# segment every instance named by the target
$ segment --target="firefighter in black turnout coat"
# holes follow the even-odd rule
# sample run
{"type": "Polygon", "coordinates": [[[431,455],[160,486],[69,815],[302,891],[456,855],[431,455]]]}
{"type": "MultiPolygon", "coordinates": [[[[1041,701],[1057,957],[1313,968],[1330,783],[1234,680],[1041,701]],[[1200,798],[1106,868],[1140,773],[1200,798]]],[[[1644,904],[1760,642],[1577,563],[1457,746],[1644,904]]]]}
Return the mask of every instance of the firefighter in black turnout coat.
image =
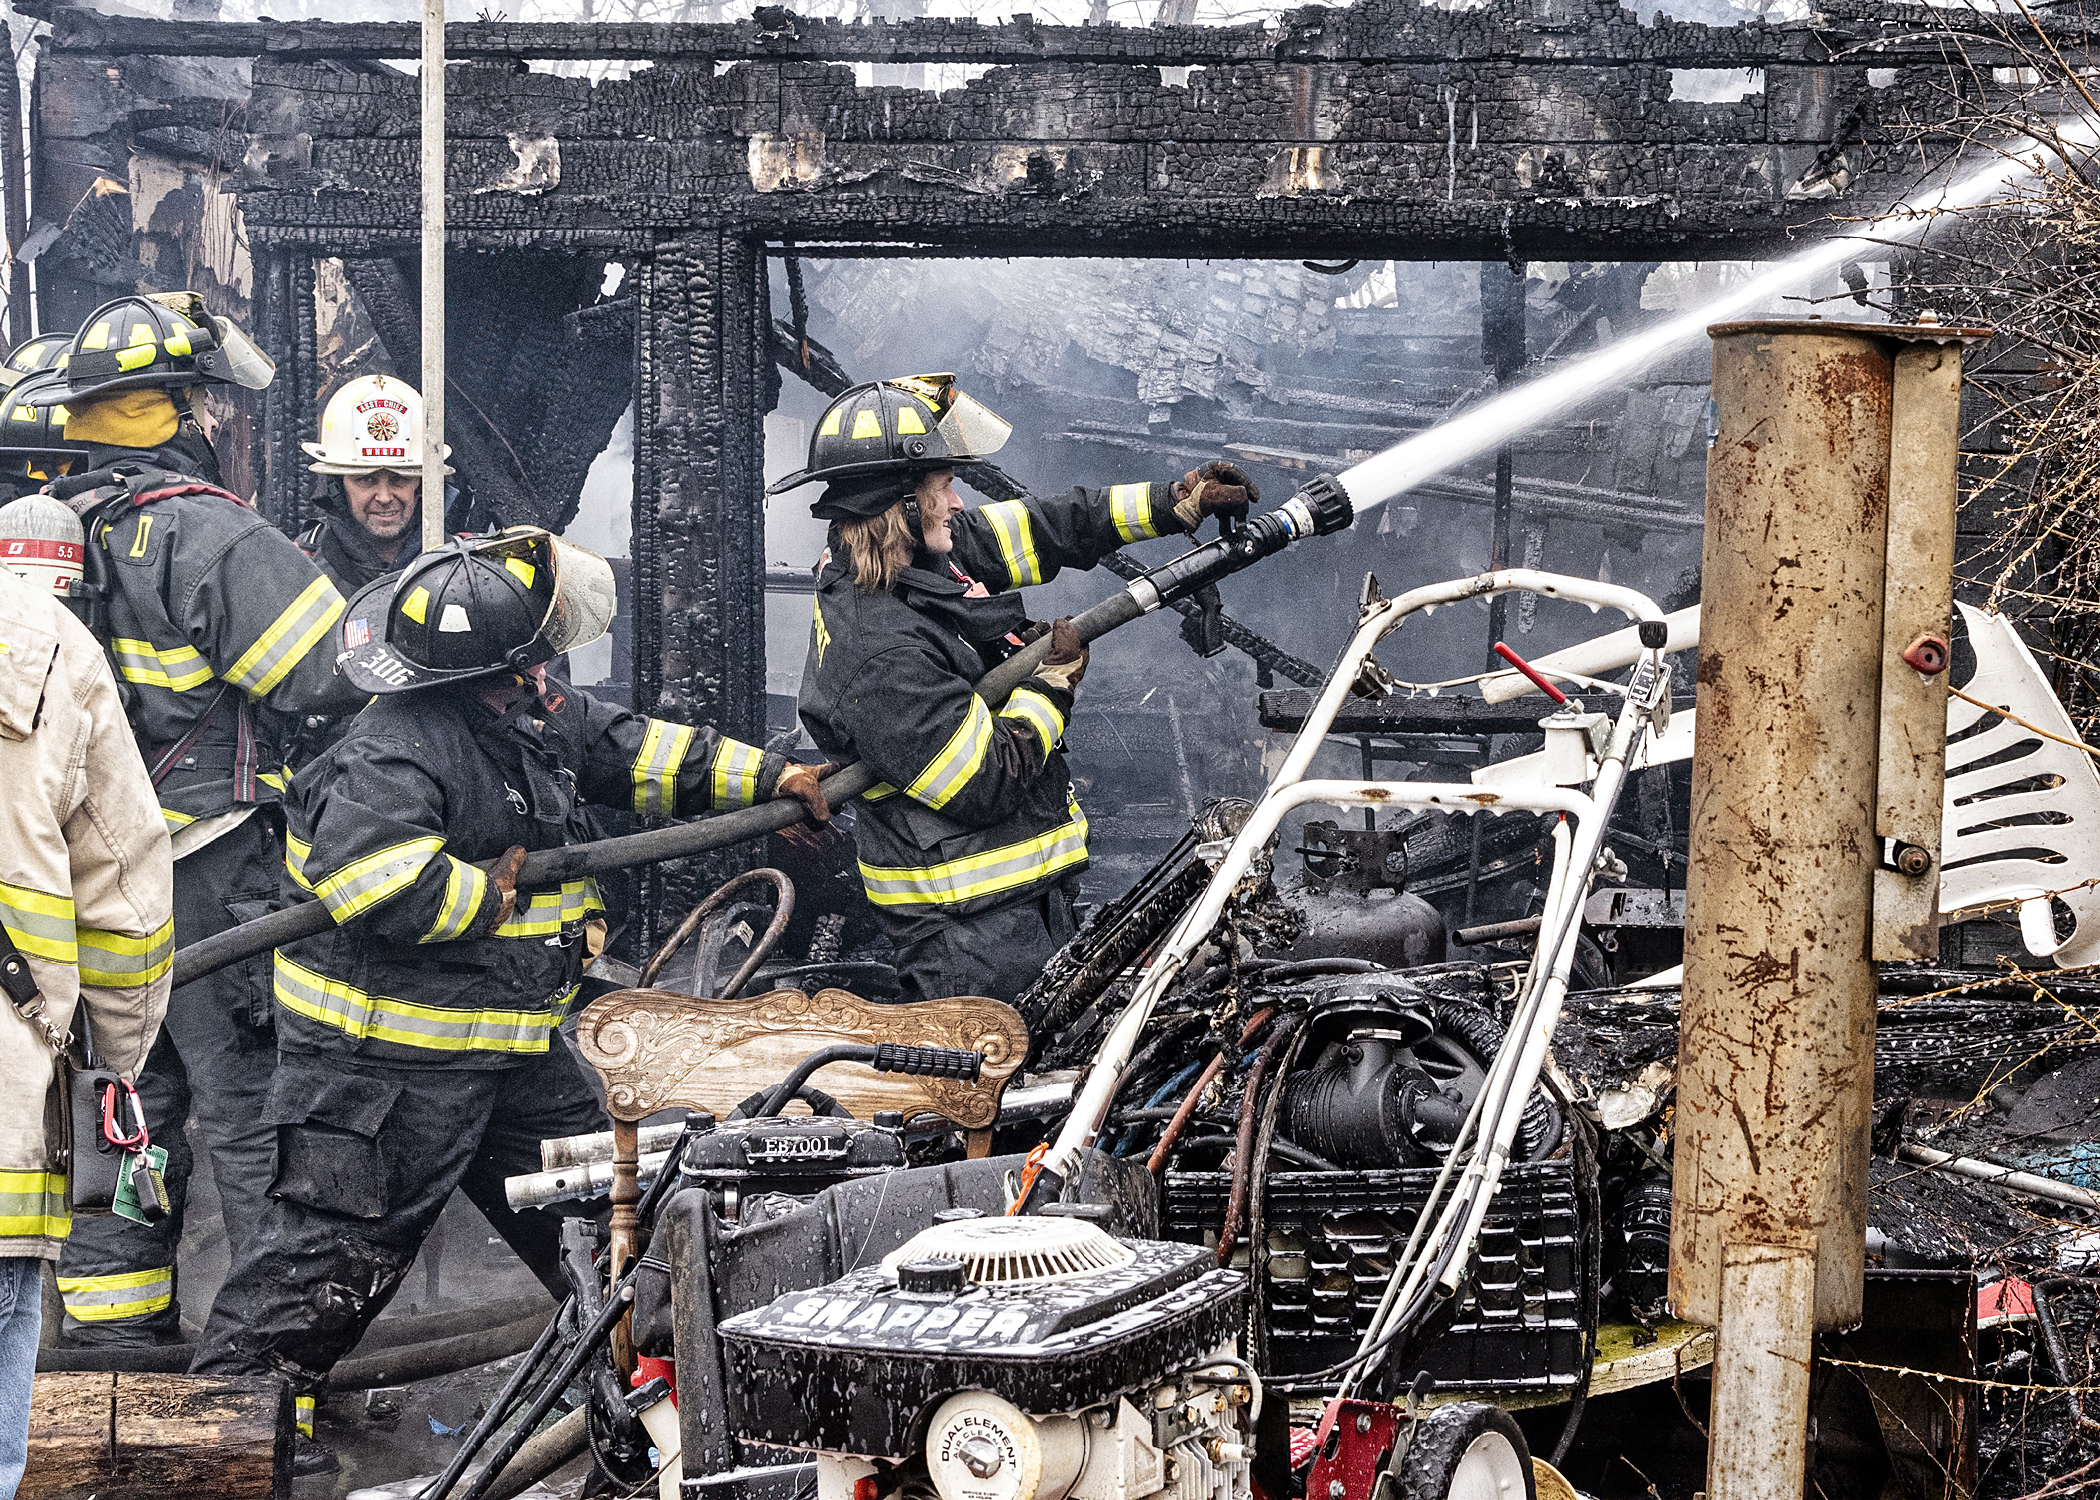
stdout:
{"type": "Polygon", "coordinates": [[[287,874],[298,898],[323,902],[336,928],[277,950],[274,979],[280,1060],[263,1119],[276,1132],[277,1168],[263,1225],[230,1270],[193,1368],[199,1373],[277,1375],[293,1384],[304,1424],[327,1373],[387,1304],[453,1189],[461,1186],[531,1269],[560,1294],[557,1218],[507,1208],[503,1178],[538,1168],[541,1139],[610,1128],[579,1062],[556,1031],[604,930],[594,880],[528,893],[514,887],[526,853],[580,841],[582,799],[664,816],[745,806],[779,794],[800,798],[820,821],[829,816],[816,774],[712,731],[635,715],[545,676],[545,662],[602,634],[613,613],[613,575],[602,559],[524,527],[456,540],[358,592],[345,611],[342,669],[360,689],[378,695],[337,744],[297,775],[288,801],[287,874]]]}
{"type": "MultiPolygon", "coordinates": [[[[176,858],[173,933],[139,951],[109,955],[103,968],[144,977],[167,969],[172,948],[192,944],[273,908],[283,856],[277,809],[293,739],[305,715],[351,713],[363,697],[334,672],[333,631],[345,601],[331,582],[245,499],[227,492],[194,403],[202,386],[266,387],[274,366],[236,327],[185,292],[119,298],[94,311],[47,373],[29,377],[10,394],[10,423],[26,408],[48,408],[81,455],[48,487],[84,524],[88,623],[111,656],[136,741],[154,782],[176,858]]],[[[78,1217],[57,1269],[68,1344],[181,1343],[174,1251],[182,1233],[191,1153],[183,1128],[193,1109],[208,1146],[227,1235],[236,1254],[264,1205],[274,1134],[258,1122],[275,1059],[266,962],[256,958],[179,988],[137,1084],[153,1142],[166,1151],[171,1213],[150,1226],[110,1214],[78,1217]]]]}
{"type": "Polygon", "coordinates": [[[1091,568],[1111,550],[1172,531],[1193,531],[1206,514],[1242,515],[1258,493],[1240,470],[1217,463],[1175,482],[1133,483],[964,508],[951,487],[955,469],[982,462],[1006,442],[1008,425],[955,388],[952,375],[928,375],[871,383],[848,390],[826,410],[811,441],[808,467],[772,486],[771,494],[824,481],[812,514],[832,522],[799,702],[801,721],[825,755],[865,760],[882,778],[855,815],[861,877],[895,944],[905,1000],[976,994],[1010,1002],[1072,933],[1071,895],[1087,858],[1087,821],[1073,794],[1061,742],[1088,655],[1067,621],[1056,622],[1051,652],[1037,673],[1000,704],[986,703],[973,685],[1029,631],[1017,590],[1052,579],[1065,567],[1091,568]]]}

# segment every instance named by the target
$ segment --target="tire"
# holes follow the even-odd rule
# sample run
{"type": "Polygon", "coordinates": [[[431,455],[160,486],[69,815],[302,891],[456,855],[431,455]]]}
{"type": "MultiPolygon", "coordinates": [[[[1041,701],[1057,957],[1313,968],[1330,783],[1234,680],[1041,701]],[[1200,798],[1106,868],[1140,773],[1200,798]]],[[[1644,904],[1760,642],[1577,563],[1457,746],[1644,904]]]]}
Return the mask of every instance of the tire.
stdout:
{"type": "Polygon", "coordinates": [[[1538,1500],[1528,1445],[1513,1418],[1501,1408],[1482,1402],[1460,1402],[1434,1409],[1417,1422],[1401,1469],[1400,1500],[1538,1500]]]}

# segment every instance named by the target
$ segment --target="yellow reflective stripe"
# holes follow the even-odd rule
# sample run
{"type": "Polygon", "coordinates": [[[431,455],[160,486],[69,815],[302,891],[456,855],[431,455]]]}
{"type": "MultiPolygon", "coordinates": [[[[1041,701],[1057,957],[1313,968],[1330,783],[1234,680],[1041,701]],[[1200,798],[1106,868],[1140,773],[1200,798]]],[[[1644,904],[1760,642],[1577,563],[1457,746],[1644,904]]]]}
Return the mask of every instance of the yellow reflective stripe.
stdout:
{"type": "Polygon", "coordinates": [[[314,1425],[316,1406],[316,1398],[311,1395],[295,1395],[295,1426],[300,1434],[310,1439],[314,1437],[314,1425]]]}
{"type": "Polygon", "coordinates": [[[311,887],[338,924],[344,923],[410,887],[429,860],[443,848],[442,836],[426,836],[371,853],[348,863],[311,887]]]}
{"type": "Polygon", "coordinates": [[[994,728],[991,714],[982,699],[972,693],[965,718],[942,749],[904,789],[906,794],[937,811],[957,795],[981,767],[989,748],[994,728]]]}
{"type": "Polygon", "coordinates": [[[1153,538],[1160,533],[1153,519],[1150,483],[1116,485],[1110,488],[1109,496],[1111,520],[1121,540],[1127,543],[1153,538]]]}
{"type": "Polygon", "coordinates": [[[110,650],[120,676],[129,682],[181,692],[187,691],[211,680],[213,675],[210,665],[194,646],[184,645],[166,649],[157,648],[147,641],[119,638],[110,640],[110,650]]]}
{"type": "Polygon", "coordinates": [[[303,890],[312,893],[315,888],[305,872],[305,864],[311,853],[311,845],[288,833],[285,840],[286,848],[286,866],[295,883],[303,890]]]}
{"type": "Polygon", "coordinates": [[[634,790],[634,811],[644,815],[669,815],[676,807],[675,781],[696,732],[692,727],[653,719],[648,720],[642,744],[630,771],[634,790]]]}
{"type": "Polygon", "coordinates": [[[444,856],[449,865],[446,887],[438,915],[431,928],[419,941],[424,943],[454,941],[466,935],[470,925],[486,898],[489,882],[486,872],[449,854],[444,856]]]}
{"type": "Polygon", "coordinates": [[[287,789],[292,776],[289,766],[277,772],[261,771],[257,772],[257,780],[281,793],[287,789]]]}
{"type": "Polygon", "coordinates": [[[114,988],[125,988],[153,984],[169,972],[173,960],[172,918],[149,936],[137,937],[86,926],[77,928],[79,977],[82,984],[114,988]]]}
{"type": "Polygon", "coordinates": [[[140,1271],[96,1276],[57,1276],[56,1283],[68,1315],[79,1322],[105,1322],[157,1313],[169,1307],[173,1299],[174,1271],[171,1266],[140,1271]]]}
{"type": "Polygon", "coordinates": [[[1064,731],[1065,719],[1053,701],[1037,690],[1024,687],[1013,691],[999,716],[1018,719],[1033,728],[1042,750],[1042,757],[1045,763],[1064,731]]]}
{"type": "Polygon", "coordinates": [[[551,935],[570,923],[579,922],[604,908],[599,888],[592,877],[564,882],[559,891],[534,894],[523,900],[511,917],[493,931],[499,937],[530,937],[551,935]]]}
{"type": "Polygon", "coordinates": [[[764,754],[760,749],[723,737],[711,767],[711,805],[717,809],[746,807],[757,801],[764,754]]]}
{"type": "Polygon", "coordinates": [[[194,816],[182,813],[163,807],[161,810],[167,832],[172,834],[197,820],[194,816]]]}
{"type": "Polygon", "coordinates": [[[317,578],[286,608],[224,675],[227,681],[256,697],[267,695],[329,631],[344,610],[344,599],[326,576],[317,578]]]}
{"type": "Polygon", "coordinates": [[[990,523],[1013,588],[1041,583],[1043,575],[1034,542],[1031,516],[1024,501],[1010,500],[982,507],[981,513],[990,523]]]}
{"type": "Polygon", "coordinates": [[[64,1173],[20,1171],[0,1171],[0,1239],[32,1237],[63,1239],[70,1231],[70,1206],[64,1173]]]}
{"type": "Polygon", "coordinates": [[[875,784],[863,794],[863,800],[871,802],[878,801],[896,794],[897,788],[892,784],[885,782],[875,784]]]}
{"type": "Polygon", "coordinates": [[[71,964],[77,960],[74,906],[72,899],[0,880],[0,918],[22,953],[55,962],[71,964]]]}
{"type": "Polygon", "coordinates": [[[890,868],[859,864],[868,898],[878,906],[951,905],[1024,887],[1086,860],[1087,820],[1074,802],[1067,823],[1033,838],[952,861],[918,868],[890,868]]]}
{"type": "Polygon", "coordinates": [[[353,1038],[376,1040],[437,1051],[546,1052],[549,1036],[577,989],[572,986],[546,1010],[460,1009],[419,1005],[385,996],[373,995],[322,975],[291,960],[280,950],[275,954],[274,989],[277,1002],[295,1014],[339,1030],[353,1038]]]}
{"type": "Polygon", "coordinates": [[[818,664],[821,669],[824,655],[832,639],[821,609],[821,596],[813,596],[813,633],[818,664]]]}

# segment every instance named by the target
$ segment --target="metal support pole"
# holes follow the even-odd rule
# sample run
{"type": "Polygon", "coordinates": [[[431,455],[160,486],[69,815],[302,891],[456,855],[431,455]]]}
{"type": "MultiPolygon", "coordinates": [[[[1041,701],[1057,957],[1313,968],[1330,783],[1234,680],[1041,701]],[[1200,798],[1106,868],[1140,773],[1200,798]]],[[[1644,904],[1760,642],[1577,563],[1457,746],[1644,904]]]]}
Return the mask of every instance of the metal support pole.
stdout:
{"type": "MultiPolygon", "coordinates": [[[[1520,378],[1528,362],[1524,267],[1489,261],[1480,266],[1483,360],[1493,368],[1496,391],[1507,390],[1520,378]]],[[[1506,442],[1497,450],[1494,505],[1488,571],[1499,571],[1511,566],[1509,555],[1514,516],[1513,479],[1513,448],[1506,442]]],[[[1498,595],[1489,604],[1487,665],[1491,671],[1501,664],[1491,649],[1506,633],[1508,596],[1498,595]]]]}
{"type": "MultiPolygon", "coordinates": [[[[19,76],[10,51],[4,81],[0,81],[0,107],[8,111],[4,127],[0,129],[0,146],[7,154],[4,179],[7,242],[10,254],[7,270],[7,336],[11,345],[27,340],[33,332],[30,290],[30,266],[12,255],[28,237],[27,165],[24,152],[23,105],[19,76]]],[[[0,38],[9,35],[6,27],[0,27],[0,38]]]]}
{"type": "Polygon", "coordinates": [[[445,167],[445,0],[423,0],[421,88],[421,387],[426,411],[420,462],[422,477],[422,548],[427,551],[442,546],[445,534],[444,473],[445,391],[445,264],[446,232],[445,167]]]}
{"type": "Polygon", "coordinates": [[[1937,800],[1944,745],[1918,715],[1944,716],[1944,698],[1883,692],[1908,643],[1891,613],[1890,569],[1913,569],[1920,601],[1947,598],[1960,352],[1969,330],[1803,322],[1716,325],[1713,394],[1721,427],[1708,462],[1697,738],[1693,767],[1670,1272],[1672,1310],[1686,1320],[1718,1326],[1707,1492],[1714,1500],[1792,1500],[1802,1494],[1812,1336],[1861,1318],[1877,977],[1876,883],[1884,852],[1876,810],[1937,800]],[[1923,351],[1933,354],[1932,380],[1898,378],[1923,351]],[[1913,752],[1886,758],[1883,744],[1900,736],[1913,752]],[[1892,430],[1904,444],[1892,469],[1892,430]]]}

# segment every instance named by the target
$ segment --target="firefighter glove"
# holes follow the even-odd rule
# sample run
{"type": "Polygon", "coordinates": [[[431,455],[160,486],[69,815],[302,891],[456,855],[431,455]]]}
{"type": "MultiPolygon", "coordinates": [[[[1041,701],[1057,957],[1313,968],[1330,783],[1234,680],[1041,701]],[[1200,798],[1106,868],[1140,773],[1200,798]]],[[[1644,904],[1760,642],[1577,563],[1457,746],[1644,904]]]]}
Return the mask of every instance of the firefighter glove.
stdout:
{"type": "Polygon", "coordinates": [[[499,857],[490,871],[490,878],[500,893],[501,901],[497,914],[487,927],[490,935],[513,915],[516,904],[516,881],[527,856],[523,846],[512,846],[499,857]]]}
{"type": "Polygon", "coordinates": [[[1060,617],[1051,627],[1051,650],[1035,673],[1037,678],[1067,691],[1075,691],[1085,673],[1089,656],[1089,648],[1080,638],[1069,617],[1060,617]]]}
{"type": "Polygon", "coordinates": [[[831,769],[829,764],[814,766],[790,763],[782,772],[777,782],[775,795],[795,798],[803,803],[810,818],[817,823],[827,823],[831,817],[831,811],[825,794],[820,784],[820,778],[831,769]]]}
{"type": "Polygon", "coordinates": [[[1194,532],[1206,516],[1223,513],[1237,519],[1244,519],[1250,505],[1260,499],[1259,489],[1246,472],[1231,462],[1215,461],[1187,474],[1172,487],[1176,500],[1174,513],[1187,531],[1194,532]]]}

